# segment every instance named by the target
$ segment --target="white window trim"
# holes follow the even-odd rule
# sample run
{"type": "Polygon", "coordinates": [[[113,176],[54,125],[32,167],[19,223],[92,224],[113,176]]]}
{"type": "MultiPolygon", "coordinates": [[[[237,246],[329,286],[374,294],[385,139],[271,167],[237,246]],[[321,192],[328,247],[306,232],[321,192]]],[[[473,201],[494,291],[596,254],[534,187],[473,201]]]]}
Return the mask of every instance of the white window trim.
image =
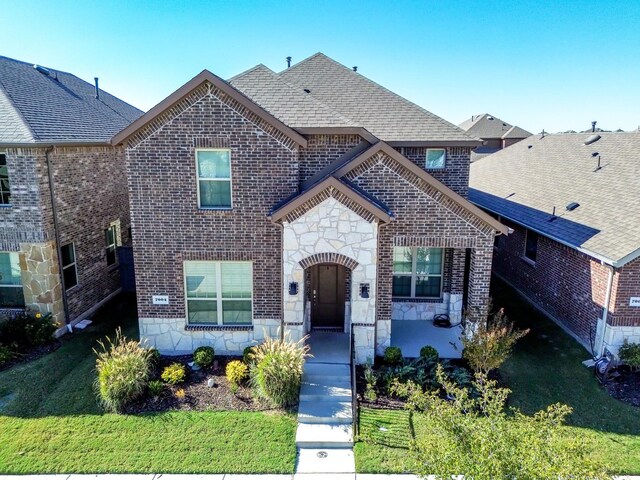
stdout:
{"type": "MultiPolygon", "coordinates": [[[[73,267],[75,271],[76,284],[70,287],[65,284],[65,291],[69,291],[78,286],[79,284],[79,280],[77,266],[77,253],[75,247],[75,242],[71,242],[60,246],[62,248],[70,244],[72,248],[74,261],[68,265],[62,267],[62,278],[64,278],[64,270],[73,267]]],[[[62,266],[62,260],[61,263],[62,266]]]]}
{"type": "Polygon", "coordinates": [[[253,272],[253,261],[221,261],[193,260],[183,262],[183,274],[185,317],[187,325],[206,326],[242,327],[253,325],[253,301],[254,295],[253,272]],[[215,264],[216,278],[216,298],[188,298],[186,264],[190,262],[205,262],[215,264]],[[222,298],[222,284],[221,265],[224,263],[246,263],[250,264],[251,270],[250,274],[251,278],[251,298],[222,298]],[[223,324],[223,314],[222,305],[223,301],[251,301],[251,323],[245,324],[223,324]],[[217,323],[213,324],[195,323],[189,323],[188,301],[216,301],[217,311],[217,323]]]}
{"type": "Polygon", "coordinates": [[[392,269],[392,277],[399,276],[411,276],[411,283],[410,296],[392,296],[392,298],[403,299],[416,299],[420,300],[425,299],[435,299],[442,298],[442,294],[444,285],[444,271],[445,249],[438,247],[399,247],[402,248],[411,248],[412,252],[412,271],[409,273],[405,272],[397,273],[392,269]],[[417,274],[417,248],[425,248],[432,249],[439,248],[442,250],[441,261],[441,274],[417,274]],[[440,291],[438,296],[418,297],[415,295],[417,276],[430,278],[431,277],[438,277],[441,279],[440,284],[440,291]]]}
{"type": "Polygon", "coordinates": [[[117,235],[118,230],[116,224],[112,223],[105,231],[105,237],[108,238],[107,231],[113,230],[113,244],[107,244],[105,248],[105,258],[109,267],[113,267],[113,266],[118,264],[117,251],[118,242],[117,235]],[[110,264],[108,262],[108,257],[106,251],[113,246],[114,252],[114,263],[110,264]]]}
{"type": "Polygon", "coordinates": [[[202,210],[229,210],[233,209],[233,192],[232,169],[231,149],[225,148],[197,148],[195,151],[196,184],[197,190],[197,200],[198,208],[202,210]],[[220,151],[229,152],[229,179],[215,178],[202,178],[199,176],[198,153],[202,151],[220,151]],[[200,195],[200,181],[206,181],[229,182],[230,188],[230,207],[210,207],[202,206],[200,195]]]}
{"type": "Polygon", "coordinates": [[[447,149],[445,148],[427,148],[425,154],[425,169],[433,171],[445,169],[447,164],[447,149]],[[433,150],[443,151],[444,153],[444,161],[442,166],[440,167],[433,167],[433,168],[428,166],[428,156],[430,151],[435,151],[433,150]]]}
{"type": "MultiPolygon", "coordinates": [[[[24,288],[22,284],[17,285],[9,284],[4,284],[0,282],[0,288],[13,288],[22,289],[24,288]]],[[[6,254],[17,253],[19,252],[1,251],[0,250],[0,254],[6,254]]],[[[0,306],[0,308],[5,308],[1,306],[0,306]]],[[[21,308],[19,307],[15,307],[16,308],[21,308]]],[[[11,308],[15,308],[13,307],[11,307],[11,308]]]]}
{"type": "MultiPolygon", "coordinates": [[[[7,156],[5,152],[0,152],[0,156],[4,156],[5,160],[5,164],[7,169],[7,177],[9,181],[9,188],[8,192],[10,197],[12,196],[11,191],[11,181],[8,174],[8,163],[7,156]]],[[[0,201],[0,207],[6,208],[7,207],[11,207],[12,203],[11,202],[7,203],[2,203],[1,199],[0,201]]]]}
{"type": "Polygon", "coordinates": [[[529,229],[525,229],[525,239],[523,249],[522,259],[526,262],[534,266],[535,266],[538,256],[538,248],[540,235],[536,232],[533,232],[538,236],[536,242],[536,260],[531,259],[527,255],[527,244],[529,236],[529,233],[532,231],[529,229]]]}

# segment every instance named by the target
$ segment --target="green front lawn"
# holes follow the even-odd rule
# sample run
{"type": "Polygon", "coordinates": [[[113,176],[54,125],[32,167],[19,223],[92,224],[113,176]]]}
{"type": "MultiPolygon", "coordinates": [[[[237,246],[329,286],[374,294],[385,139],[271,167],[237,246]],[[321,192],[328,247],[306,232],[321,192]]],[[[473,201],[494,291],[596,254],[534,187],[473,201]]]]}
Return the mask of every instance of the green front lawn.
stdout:
{"type": "Polygon", "coordinates": [[[295,435],[296,421],[294,415],[247,412],[177,412],[143,415],[115,415],[102,413],[97,405],[92,385],[94,379],[95,356],[92,351],[97,339],[112,334],[117,326],[121,325],[125,334],[134,339],[137,335],[137,325],[133,300],[120,298],[106,306],[94,319],[94,324],[86,331],[74,334],[55,352],[34,362],[17,366],[0,373],[0,474],[35,473],[142,473],[146,472],[201,473],[293,473],[295,460],[295,435]]]}
{"type": "MultiPolygon", "coordinates": [[[[508,287],[494,278],[492,293],[495,307],[505,307],[508,316],[521,328],[530,328],[531,332],[518,343],[512,356],[500,370],[501,377],[511,390],[510,405],[530,414],[556,402],[569,404],[574,410],[566,430],[568,436],[582,435],[592,439],[592,454],[600,457],[611,469],[611,473],[626,474],[640,474],[640,409],[622,403],[612,398],[600,387],[591,370],[584,367],[580,362],[590,358],[590,354],[556,325],[521,299],[508,287]]],[[[397,473],[411,470],[411,460],[408,448],[389,443],[389,431],[384,422],[389,420],[389,413],[363,408],[360,414],[360,426],[364,439],[355,446],[356,466],[358,472],[397,473]]],[[[394,425],[403,425],[403,438],[412,435],[429,435],[429,429],[421,415],[404,416],[393,421],[394,425]]]]}

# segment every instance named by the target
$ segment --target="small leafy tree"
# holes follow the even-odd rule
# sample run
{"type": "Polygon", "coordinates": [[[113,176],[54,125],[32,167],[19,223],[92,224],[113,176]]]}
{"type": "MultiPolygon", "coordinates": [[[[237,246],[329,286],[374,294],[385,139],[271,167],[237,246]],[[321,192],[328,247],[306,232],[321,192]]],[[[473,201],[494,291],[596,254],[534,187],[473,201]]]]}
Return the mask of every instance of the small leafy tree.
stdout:
{"type": "Polygon", "coordinates": [[[470,367],[476,372],[486,375],[492,370],[499,368],[509,356],[515,343],[529,332],[529,330],[516,330],[505,314],[503,308],[493,315],[477,322],[469,322],[467,328],[462,336],[463,356],[469,363],[470,367]]]}
{"type": "Polygon", "coordinates": [[[618,355],[623,362],[630,366],[632,370],[640,370],[640,343],[630,343],[625,339],[624,343],[619,349],[618,355]]]}
{"type": "Polygon", "coordinates": [[[484,373],[476,373],[474,385],[478,392],[477,396],[470,395],[468,390],[457,386],[444,376],[443,368],[438,367],[437,376],[449,400],[444,399],[433,392],[424,393],[414,387],[410,399],[410,408],[421,411],[427,418],[430,433],[417,437],[412,446],[419,474],[426,477],[432,475],[438,479],[449,479],[459,475],[473,480],[506,478],[522,480],[547,479],[608,479],[605,469],[589,456],[589,444],[581,437],[564,433],[562,426],[571,411],[570,407],[556,403],[530,417],[515,409],[504,410],[509,390],[504,388],[498,388],[496,382],[487,378],[484,373]]]}

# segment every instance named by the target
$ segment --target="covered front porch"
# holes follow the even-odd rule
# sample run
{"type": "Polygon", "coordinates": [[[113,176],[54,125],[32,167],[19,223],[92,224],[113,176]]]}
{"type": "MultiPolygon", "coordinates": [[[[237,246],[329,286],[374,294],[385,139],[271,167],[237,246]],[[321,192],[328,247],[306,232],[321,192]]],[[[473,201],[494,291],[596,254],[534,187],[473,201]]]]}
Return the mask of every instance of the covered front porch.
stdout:
{"type": "Polygon", "coordinates": [[[431,320],[392,320],[391,325],[391,346],[399,347],[402,351],[404,357],[413,358],[419,357],[420,349],[428,345],[434,347],[438,352],[441,358],[461,358],[462,354],[462,345],[461,341],[462,325],[454,326],[450,328],[443,328],[435,326],[431,320]]]}

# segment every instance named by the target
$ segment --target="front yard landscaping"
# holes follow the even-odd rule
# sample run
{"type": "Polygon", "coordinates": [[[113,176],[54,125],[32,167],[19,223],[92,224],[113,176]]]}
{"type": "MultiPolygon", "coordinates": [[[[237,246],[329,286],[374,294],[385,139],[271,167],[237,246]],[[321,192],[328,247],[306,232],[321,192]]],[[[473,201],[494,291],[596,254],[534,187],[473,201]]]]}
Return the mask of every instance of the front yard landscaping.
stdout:
{"type": "MultiPolygon", "coordinates": [[[[513,354],[499,370],[500,383],[512,390],[508,404],[519,409],[524,413],[531,414],[559,401],[574,408],[565,428],[567,443],[578,437],[588,438],[590,455],[602,460],[613,474],[640,474],[640,409],[614,399],[599,385],[592,372],[580,363],[590,356],[588,352],[552,322],[524,301],[511,288],[494,278],[492,293],[495,307],[505,307],[506,313],[519,329],[530,328],[530,333],[516,343],[513,354]]],[[[358,472],[385,473],[399,473],[412,471],[414,461],[409,452],[410,442],[417,437],[432,435],[425,415],[401,410],[387,410],[365,407],[360,410],[360,440],[355,446],[356,468],[358,472]]]]}
{"type": "MultiPolygon", "coordinates": [[[[293,473],[295,460],[295,415],[278,410],[264,411],[239,411],[241,404],[224,405],[238,409],[223,411],[213,411],[219,404],[202,405],[198,399],[196,406],[190,399],[190,389],[200,389],[196,380],[185,384],[185,400],[169,405],[180,410],[170,412],[121,415],[104,413],[97,403],[94,388],[96,356],[93,350],[98,340],[114,333],[119,325],[128,338],[137,338],[137,328],[134,298],[121,297],[106,306],[93,318],[94,323],[90,328],[63,339],[61,347],[54,352],[31,362],[17,365],[0,373],[0,474],[53,473],[142,473],[150,472],[197,473],[293,473]],[[196,408],[210,408],[210,411],[195,411],[196,408]]],[[[248,410],[257,409],[243,389],[238,393],[239,403],[249,402],[248,410]]],[[[220,366],[213,373],[221,384],[226,380],[220,366]]]]}

